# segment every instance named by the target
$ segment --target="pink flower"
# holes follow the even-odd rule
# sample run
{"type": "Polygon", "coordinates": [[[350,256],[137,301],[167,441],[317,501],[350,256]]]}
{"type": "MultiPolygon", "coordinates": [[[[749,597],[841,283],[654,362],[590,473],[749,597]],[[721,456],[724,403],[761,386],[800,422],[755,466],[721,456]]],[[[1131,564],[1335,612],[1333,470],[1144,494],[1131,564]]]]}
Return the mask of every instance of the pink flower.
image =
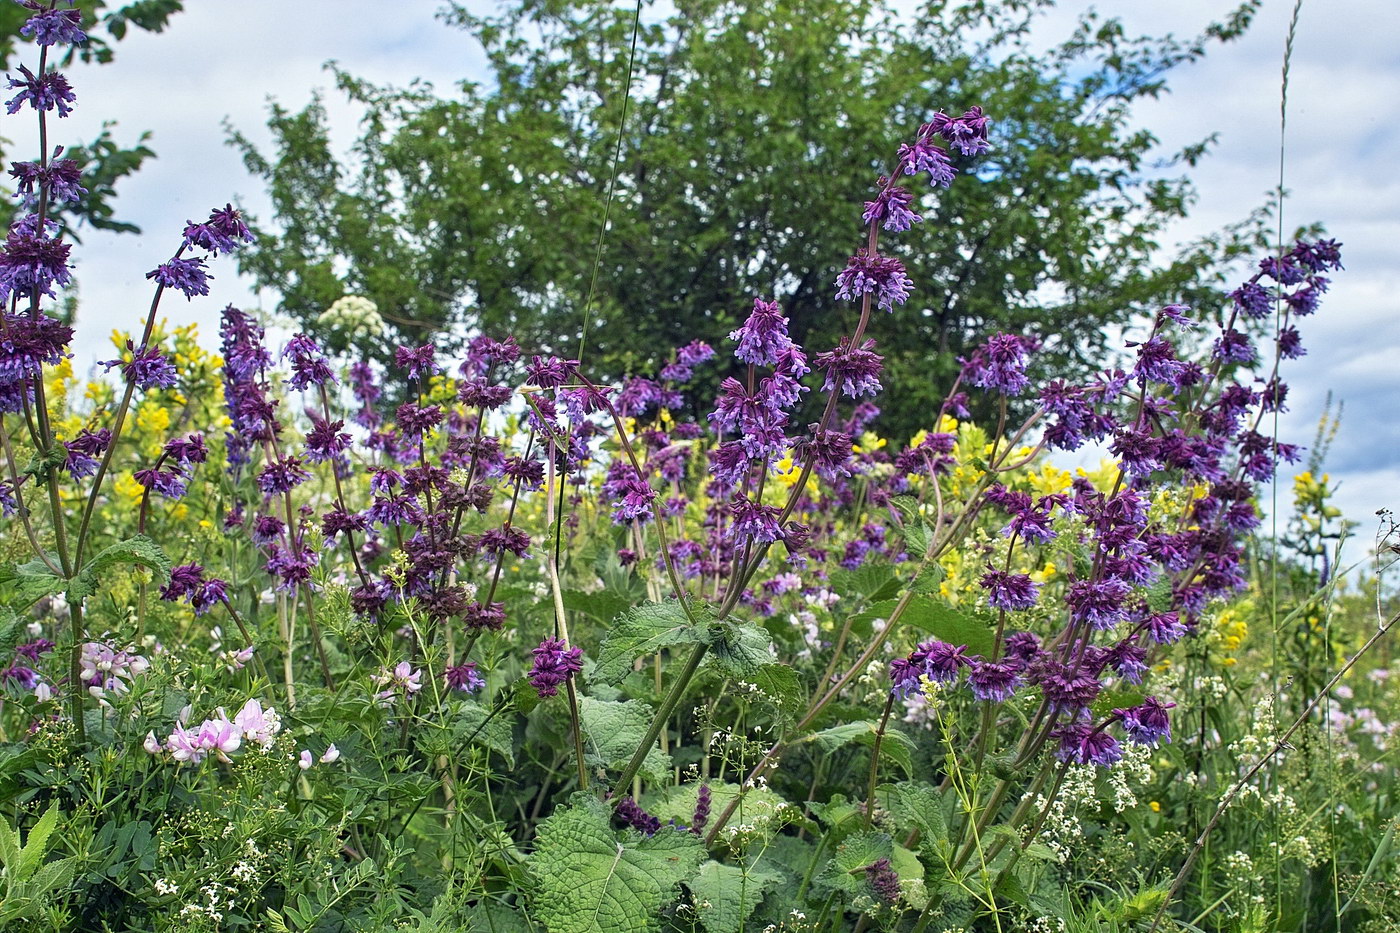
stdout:
{"type": "Polygon", "coordinates": [[[274,709],[264,710],[257,699],[249,699],[235,716],[233,722],[242,737],[265,749],[271,746],[281,728],[280,718],[274,709]]]}
{"type": "Polygon", "coordinates": [[[311,752],[308,750],[301,750],[298,761],[298,765],[301,770],[305,771],[311,768],[315,762],[311,752]]]}
{"type": "Polygon", "coordinates": [[[217,717],[206,721],[202,724],[196,737],[196,742],[207,752],[215,753],[220,760],[226,762],[230,761],[229,755],[240,748],[242,743],[242,732],[220,709],[217,717]]]}
{"type": "Polygon", "coordinates": [[[391,670],[385,670],[376,676],[375,683],[384,688],[376,695],[376,699],[382,702],[389,701],[397,694],[407,697],[417,693],[422,687],[420,670],[414,670],[409,661],[401,661],[391,670]]]}

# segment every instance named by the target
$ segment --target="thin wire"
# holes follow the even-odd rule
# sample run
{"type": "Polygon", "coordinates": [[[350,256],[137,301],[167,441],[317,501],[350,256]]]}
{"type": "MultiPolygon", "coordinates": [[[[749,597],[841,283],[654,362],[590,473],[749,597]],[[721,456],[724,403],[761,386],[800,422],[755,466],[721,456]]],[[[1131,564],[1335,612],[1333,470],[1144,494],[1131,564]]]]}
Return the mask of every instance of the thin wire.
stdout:
{"type": "Polygon", "coordinates": [[[584,308],[579,347],[576,359],[582,360],[590,322],[593,298],[595,293],[601,261],[604,238],[609,223],[610,211],[619,169],[637,49],[643,0],[638,0],[635,13],[629,55],[627,77],[611,173],[605,199],[603,216],[596,240],[594,261],[584,308]]]}
{"type": "MultiPolygon", "coordinates": [[[[635,10],[623,99],[612,166],[605,198],[603,215],[596,239],[594,261],[584,307],[579,346],[575,359],[582,363],[588,333],[593,298],[600,269],[604,239],[609,223],[610,211],[620,166],[620,161],[633,82],[643,0],[638,0],[635,10]]],[[[562,568],[562,529],[566,486],[562,476],[558,486],[554,528],[554,560],[556,568],[562,568]]],[[[567,457],[567,450],[561,452],[567,457]]]]}

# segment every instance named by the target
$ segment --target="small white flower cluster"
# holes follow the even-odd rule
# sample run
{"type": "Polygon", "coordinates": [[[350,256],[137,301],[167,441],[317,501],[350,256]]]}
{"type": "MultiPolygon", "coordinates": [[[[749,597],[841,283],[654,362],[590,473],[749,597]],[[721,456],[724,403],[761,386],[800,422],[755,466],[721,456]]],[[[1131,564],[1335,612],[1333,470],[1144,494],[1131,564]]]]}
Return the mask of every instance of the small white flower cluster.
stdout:
{"type": "Polygon", "coordinates": [[[1115,812],[1122,813],[1138,805],[1136,791],[1152,781],[1154,773],[1151,763],[1153,751],[1150,747],[1127,742],[1123,747],[1123,758],[1111,767],[1108,774],[1108,783],[1113,796],[1113,804],[1115,812]]]}
{"type": "Polygon", "coordinates": [[[192,902],[185,905],[178,914],[187,921],[207,920],[216,925],[221,923],[224,918],[224,911],[233,904],[232,895],[236,893],[233,889],[214,881],[199,889],[203,899],[202,903],[192,902]]]}
{"type": "Polygon", "coordinates": [[[1026,930],[1030,933],[1064,933],[1067,929],[1066,921],[1062,918],[1041,916],[1030,920],[1026,930]]]}
{"type": "MultiPolygon", "coordinates": [[[[737,850],[757,840],[766,838],[801,816],[800,809],[789,803],[759,794],[746,796],[738,812],[742,820],[728,824],[720,831],[720,838],[733,849],[737,850]]],[[[760,783],[751,786],[761,791],[767,781],[760,783]]]]}
{"type": "Polygon", "coordinates": [[[1247,767],[1269,752],[1275,743],[1276,729],[1274,711],[1275,699],[1271,696],[1266,696],[1256,701],[1253,712],[1253,726],[1250,732],[1229,746],[1229,751],[1241,759],[1241,764],[1247,767]]]}
{"type": "Polygon", "coordinates": [[[1052,852],[1059,863],[1065,863],[1074,849],[1082,842],[1083,828],[1076,810],[1082,804],[1095,805],[1096,797],[1095,783],[1096,769],[1091,765],[1071,765],[1065,773],[1060,792],[1046,812],[1047,802],[1044,796],[1039,794],[1032,801],[1036,811],[1046,811],[1044,822],[1036,841],[1042,843],[1052,852]]]}
{"type": "Polygon", "coordinates": [[[321,327],[342,333],[351,340],[372,338],[380,336],[385,333],[386,327],[375,303],[370,299],[356,295],[347,295],[337,300],[319,316],[317,322],[321,327]]]}

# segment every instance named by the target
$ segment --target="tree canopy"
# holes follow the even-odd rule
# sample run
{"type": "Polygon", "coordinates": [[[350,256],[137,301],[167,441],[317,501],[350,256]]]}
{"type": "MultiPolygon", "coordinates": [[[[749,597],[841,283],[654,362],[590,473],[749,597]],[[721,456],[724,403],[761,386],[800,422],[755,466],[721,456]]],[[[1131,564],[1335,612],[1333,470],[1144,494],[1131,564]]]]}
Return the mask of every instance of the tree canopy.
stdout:
{"type": "Polygon", "coordinates": [[[259,219],[260,244],[242,259],[244,269],[281,294],[281,310],[310,329],[329,304],[349,292],[372,298],[391,329],[390,342],[451,344],[477,332],[515,335],[525,347],[584,357],[591,370],[612,377],[647,370],[692,338],[721,342],[760,297],[780,300],[797,338],[814,352],[833,346],[851,318],[834,298],[833,280],[858,244],[862,206],[899,146],[936,112],[982,105],[993,120],[994,150],[978,159],[976,172],[926,201],[923,221],[889,247],[907,265],[917,291],[880,326],[888,431],[906,434],[922,426],[943,389],[928,373],[951,376],[970,342],[994,328],[1035,333],[1045,342],[1044,362],[1071,376],[1102,355],[1104,330],[1153,305],[1191,298],[1212,284],[1211,250],[1198,249],[1164,264],[1157,255],[1164,227],[1187,212],[1193,193],[1184,172],[1209,146],[1208,138],[1157,166],[1155,136],[1130,124],[1134,101],[1163,93],[1169,72],[1246,29],[1258,3],[1247,2],[1191,40],[1131,36],[1119,21],[1086,13],[1068,40],[1038,52],[1033,31],[1045,2],[931,2],[907,20],[876,0],[679,0],[666,20],[595,0],[517,0],[497,16],[482,18],[453,3],[442,15],[448,26],[470,31],[486,49],[492,79],[440,93],[430,86],[379,87],[336,69],[337,90],[363,108],[363,123],[349,158],[337,157],[321,98],[296,113],[274,104],[269,123],[275,142],[266,153],[234,131],[247,165],[270,186],[274,216],[259,219]]]}

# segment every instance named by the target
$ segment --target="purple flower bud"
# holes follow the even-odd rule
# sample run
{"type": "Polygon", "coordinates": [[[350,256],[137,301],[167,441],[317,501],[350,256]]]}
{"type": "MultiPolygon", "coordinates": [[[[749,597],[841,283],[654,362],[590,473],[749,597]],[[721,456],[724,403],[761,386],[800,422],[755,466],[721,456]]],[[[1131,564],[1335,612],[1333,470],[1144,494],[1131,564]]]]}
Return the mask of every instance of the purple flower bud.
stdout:
{"type": "Polygon", "coordinates": [[[697,792],[697,800],[690,828],[690,832],[696,835],[700,835],[708,821],[710,813],[712,798],[708,783],[702,783],[697,792]]]}

